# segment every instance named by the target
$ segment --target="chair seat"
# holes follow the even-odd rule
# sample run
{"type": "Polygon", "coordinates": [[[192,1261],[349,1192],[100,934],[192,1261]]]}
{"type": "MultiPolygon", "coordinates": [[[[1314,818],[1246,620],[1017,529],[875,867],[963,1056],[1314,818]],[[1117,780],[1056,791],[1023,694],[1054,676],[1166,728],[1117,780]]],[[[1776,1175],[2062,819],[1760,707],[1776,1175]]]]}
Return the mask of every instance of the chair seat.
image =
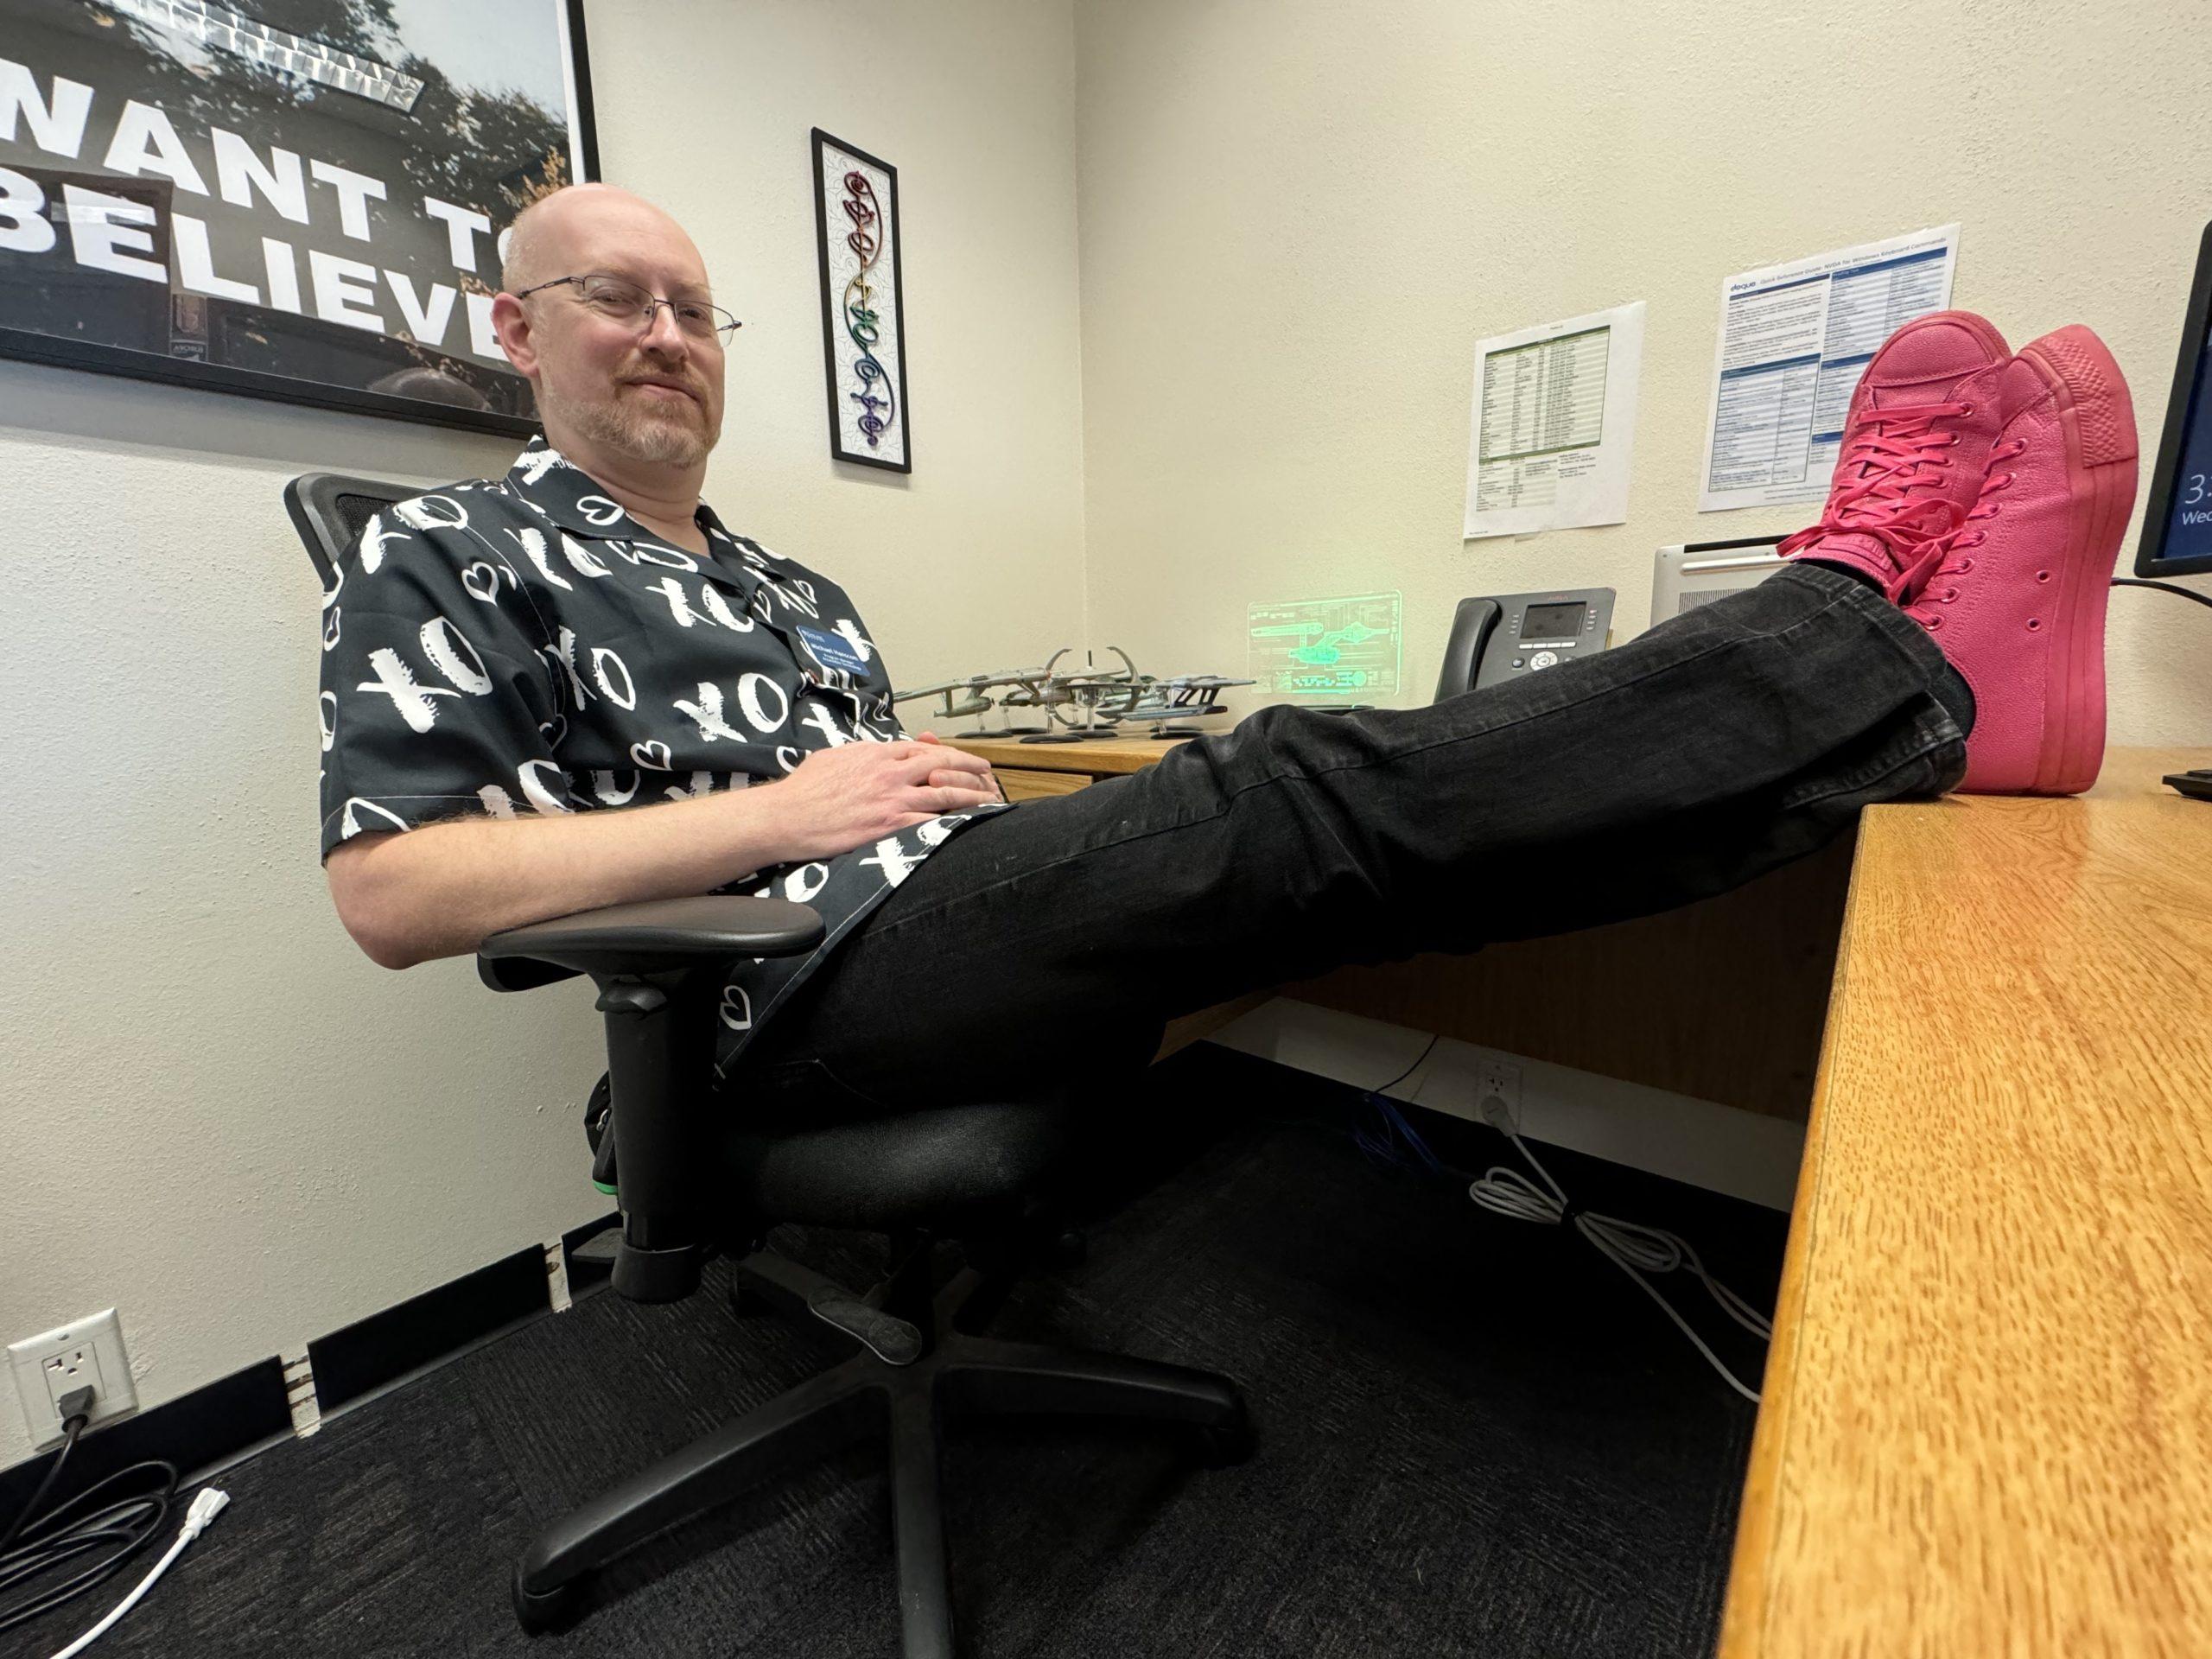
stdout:
{"type": "Polygon", "coordinates": [[[721,1137],[729,1196],[751,1212],[791,1223],[864,1230],[945,1224],[949,1217],[1015,1198],[1035,1185],[1074,1137],[1075,1111],[1065,1103],[1031,1102],[967,1104],[813,1125],[750,1122],[741,1109],[721,1137]]]}

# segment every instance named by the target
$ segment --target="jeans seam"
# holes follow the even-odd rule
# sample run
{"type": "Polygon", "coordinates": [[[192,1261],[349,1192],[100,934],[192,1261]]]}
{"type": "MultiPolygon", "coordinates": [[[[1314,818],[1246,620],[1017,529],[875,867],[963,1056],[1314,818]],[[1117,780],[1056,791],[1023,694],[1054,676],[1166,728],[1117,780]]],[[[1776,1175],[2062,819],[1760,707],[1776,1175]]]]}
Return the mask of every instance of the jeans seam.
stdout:
{"type": "Polygon", "coordinates": [[[787,1055],[754,1063],[745,1082],[755,1091],[766,1087],[781,1072],[818,1073],[820,1077],[858,1102],[883,1114],[895,1113],[899,1109],[874,1092],[856,1085],[821,1052],[787,1055]]]}
{"type": "MultiPolygon", "coordinates": [[[[1279,776],[1262,778],[1229,794],[1222,810],[1186,818],[1089,847],[1074,849],[1046,862],[1028,866],[983,887],[904,915],[869,931],[885,938],[914,923],[925,920],[957,904],[971,903],[1029,877],[1049,871],[1075,859],[1126,846],[1194,824],[1224,818],[1244,796],[1265,787],[1334,775],[1377,762],[1327,767],[1294,779],[1279,776]]],[[[1843,595],[1834,595],[1820,608],[1772,633],[1746,632],[1614,684],[1592,697],[1537,710],[1478,734],[1485,736],[1513,730],[1533,721],[1552,717],[1700,661],[1711,655],[1745,643],[1779,639],[1824,616],[1845,601],[1843,595]]],[[[1463,735],[1402,751],[1388,758],[1395,763],[1469,740],[1463,735]]]]}
{"type": "Polygon", "coordinates": [[[895,1112],[900,1109],[870,1090],[859,1087],[832,1065],[826,1057],[818,1054],[811,1057],[812,1062],[820,1067],[824,1076],[852,1096],[887,1114],[895,1112]]]}
{"type": "Polygon", "coordinates": [[[1912,766],[1923,762],[1955,741],[1959,741],[1955,724],[1946,713],[1941,718],[1953,728],[1950,735],[1939,730],[1923,744],[1891,765],[1810,797],[1788,803],[1786,810],[1793,812],[1802,811],[1843,795],[1860,791],[1912,766]]]}

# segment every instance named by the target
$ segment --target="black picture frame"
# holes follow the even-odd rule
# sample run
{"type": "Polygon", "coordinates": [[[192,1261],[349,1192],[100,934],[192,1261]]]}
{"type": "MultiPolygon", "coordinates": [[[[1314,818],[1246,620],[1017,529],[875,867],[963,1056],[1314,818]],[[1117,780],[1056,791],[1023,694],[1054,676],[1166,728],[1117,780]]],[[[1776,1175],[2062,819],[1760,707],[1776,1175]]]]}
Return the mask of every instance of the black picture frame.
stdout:
{"type": "MultiPolygon", "coordinates": [[[[174,317],[194,317],[208,335],[219,327],[261,341],[263,357],[281,359],[287,334],[301,352],[352,346],[363,354],[384,352],[393,372],[404,372],[409,361],[448,380],[465,377],[442,373],[448,363],[461,366],[519,408],[470,407],[437,397],[412,396],[336,381],[117,344],[16,325],[10,318],[9,252],[0,251],[0,357],[458,429],[527,436],[539,429],[533,405],[521,377],[445,350],[423,346],[410,335],[347,327],[297,310],[188,294],[180,282],[167,213],[143,226],[154,241],[147,257],[171,268],[167,292],[149,282],[145,299],[162,298],[174,317]]],[[[582,0],[557,0],[548,14],[566,25],[566,87],[572,127],[562,147],[568,175],[575,181],[598,179],[600,168],[582,0]]],[[[38,172],[155,207],[155,198],[175,195],[168,180],[92,173],[99,145],[87,142],[85,157],[64,175],[40,161],[38,172]]],[[[0,0],[0,22],[42,11],[37,0],[0,0]]],[[[260,130],[240,135],[262,151],[284,144],[284,132],[260,130]]],[[[385,205],[397,206],[420,186],[393,179],[385,205]]],[[[468,331],[462,284],[459,283],[446,328],[459,314],[462,335],[468,331]]],[[[19,143],[0,154],[0,166],[25,172],[19,143]]],[[[495,240],[504,224],[495,220],[480,257],[496,264],[495,240]]],[[[252,18],[235,7],[208,0],[208,12],[252,18]]],[[[191,156],[204,175],[209,171],[206,149],[194,143],[191,156]]],[[[35,86],[52,87],[52,73],[32,63],[35,86]]],[[[12,40],[0,34],[0,59],[13,58],[12,40]]],[[[44,213],[67,212],[62,203],[49,199],[44,213]]],[[[189,118],[181,116],[174,124],[183,132],[189,118]]],[[[496,292],[496,268],[492,281],[480,286],[496,292]]],[[[174,198],[188,205],[195,199],[186,194],[174,198]]]]}
{"type": "MultiPolygon", "coordinates": [[[[836,460],[903,474],[912,471],[912,442],[903,301],[902,243],[899,227],[896,167],[817,127],[810,130],[819,276],[822,300],[827,410],[831,454],[836,460]],[[890,315],[895,339],[894,415],[898,438],[896,456],[856,448],[845,441],[849,403],[864,405],[856,427],[875,412],[865,406],[881,377],[847,372],[852,365],[840,359],[839,325],[844,308],[842,294],[833,289],[829,178],[824,156],[830,149],[883,174],[887,182],[880,208],[880,222],[887,228],[892,305],[890,315]]],[[[862,354],[885,372],[891,369],[863,347],[862,354]]]]}
{"type": "Polygon", "coordinates": [[[2166,545],[2172,525],[2175,497],[2187,474],[2189,441],[2200,423],[2212,423],[2212,222],[2203,230],[2158,456],[2147,495],[2142,532],[2133,568],[2136,577],[2150,579],[2212,571],[2212,555],[2167,556],[2166,545]]]}

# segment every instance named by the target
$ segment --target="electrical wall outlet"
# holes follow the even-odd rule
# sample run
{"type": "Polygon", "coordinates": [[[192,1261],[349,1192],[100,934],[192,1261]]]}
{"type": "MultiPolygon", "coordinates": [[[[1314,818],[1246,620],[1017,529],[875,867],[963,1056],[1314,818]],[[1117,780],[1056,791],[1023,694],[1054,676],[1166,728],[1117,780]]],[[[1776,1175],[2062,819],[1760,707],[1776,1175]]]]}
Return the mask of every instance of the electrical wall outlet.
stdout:
{"type": "Polygon", "coordinates": [[[1488,1123],[1500,1111],[1515,1133],[1520,1132],[1522,1111],[1522,1071],[1519,1064],[1495,1053],[1484,1053],[1478,1058],[1475,1079],[1476,1110],[1481,1120],[1488,1123]]]}
{"type": "Polygon", "coordinates": [[[116,1309],[111,1308],[76,1322],[10,1344],[7,1353],[35,1446],[41,1449],[60,1442],[66,1435],[60,1400],[74,1390],[88,1387],[95,1390],[88,1428],[136,1409],[136,1392],[116,1309]]]}

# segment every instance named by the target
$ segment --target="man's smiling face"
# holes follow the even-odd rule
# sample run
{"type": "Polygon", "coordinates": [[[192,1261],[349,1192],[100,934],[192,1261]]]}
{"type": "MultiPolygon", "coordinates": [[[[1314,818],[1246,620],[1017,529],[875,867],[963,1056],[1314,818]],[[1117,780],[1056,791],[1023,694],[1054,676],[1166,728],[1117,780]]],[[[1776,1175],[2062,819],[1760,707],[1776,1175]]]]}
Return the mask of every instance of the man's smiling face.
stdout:
{"type": "MultiPolygon", "coordinates": [[[[574,283],[542,289],[519,303],[520,340],[509,340],[509,352],[531,378],[549,439],[558,448],[607,450],[640,461],[689,467],[699,466],[719,437],[723,408],[725,353],[719,337],[688,334],[664,305],[655,309],[648,329],[627,317],[608,315],[574,283]]],[[[662,299],[710,299],[703,260],[676,221],[649,204],[609,187],[584,186],[563,192],[531,209],[510,245],[505,282],[509,293],[567,276],[617,277],[662,299]]]]}

